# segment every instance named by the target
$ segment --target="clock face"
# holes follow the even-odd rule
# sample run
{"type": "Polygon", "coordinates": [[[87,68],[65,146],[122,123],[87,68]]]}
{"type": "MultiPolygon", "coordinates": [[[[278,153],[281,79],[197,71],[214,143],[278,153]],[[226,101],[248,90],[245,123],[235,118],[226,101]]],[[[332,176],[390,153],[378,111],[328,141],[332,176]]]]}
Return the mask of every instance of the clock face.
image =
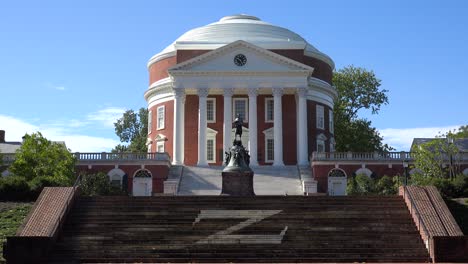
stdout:
{"type": "Polygon", "coordinates": [[[244,66],[246,64],[247,60],[246,56],[242,54],[238,54],[234,57],[234,61],[235,65],[240,66],[244,66]]]}

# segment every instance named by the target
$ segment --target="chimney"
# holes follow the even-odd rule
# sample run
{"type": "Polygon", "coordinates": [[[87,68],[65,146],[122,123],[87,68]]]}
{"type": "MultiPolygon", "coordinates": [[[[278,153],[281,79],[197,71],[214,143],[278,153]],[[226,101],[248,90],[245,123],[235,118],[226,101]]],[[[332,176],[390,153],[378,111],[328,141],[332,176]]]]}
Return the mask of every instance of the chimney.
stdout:
{"type": "Polygon", "coordinates": [[[4,130],[0,130],[0,143],[5,143],[5,131],[4,130]]]}

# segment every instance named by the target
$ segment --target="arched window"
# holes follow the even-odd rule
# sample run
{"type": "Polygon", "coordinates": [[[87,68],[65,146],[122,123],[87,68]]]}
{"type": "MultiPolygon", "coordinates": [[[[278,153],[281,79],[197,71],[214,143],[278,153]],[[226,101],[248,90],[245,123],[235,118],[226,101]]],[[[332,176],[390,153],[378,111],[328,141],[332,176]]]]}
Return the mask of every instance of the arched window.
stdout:
{"type": "Polygon", "coordinates": [[[465,169],[464,169],[462,173],[464,174],[462,175],[468,175],[468,168],[467,168],[465,169]]]}
{"type": "Polygon", "coordinates": [[[361,168],[359,169],[355,172],[357,176],[358,175],[365,175],[369,177],[371,177],[372,173],[372,171],[366,168],[361,168]]]}
{"type": "Polygon", "coordinates": [[[111,183],[111,185],[121,187],[123,182],[124,176],[126,175],[124,171],[120,169],[116,168],[113,169],[106,174],[109,176],[109,180],[111,183]]]}
{"type": "Polygon", "coordinates": [[[139,178],[137,177],[146,178],[150,178],[152,177],[150,172],[146,170],[142,169],[143,170],[139,170],[135,173],[134,178],[139,178]]]}
{"type": "Polygon", "coordinates": [[[329,177],[347,177],[345,172],[344,171],[344,170],[337,168],[335,168],[331,170],[330,171],[328,174],[329,177]]]}

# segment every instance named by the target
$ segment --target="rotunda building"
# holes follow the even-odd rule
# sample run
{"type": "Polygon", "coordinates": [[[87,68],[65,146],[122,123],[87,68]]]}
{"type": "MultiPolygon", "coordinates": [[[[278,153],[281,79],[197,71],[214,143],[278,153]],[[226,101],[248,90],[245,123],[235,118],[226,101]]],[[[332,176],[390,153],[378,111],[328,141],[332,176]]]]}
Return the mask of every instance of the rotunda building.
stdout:
{"type": "Polygon", "coordinates": [[[149,112],[148,152],[167,152],[172,158],[172,163],[179,165],[221,165],[224,160],[224,153],[232,144],[234,138],[233,121],[239,115],[244,121],[242,139],[243,145],[250,151],[251,165],[307,165],[312,151],[333,151],[334,146],[333,123],[333,104],[337,94],[331,83],[334,64],[331,58],[317,49],[300,36],[289,30],[263,21],[256,17],[247,15],[234,15],[222,18],[217,22],[188,31],[148,61],[149,87],[145,94],[149,112]]]}

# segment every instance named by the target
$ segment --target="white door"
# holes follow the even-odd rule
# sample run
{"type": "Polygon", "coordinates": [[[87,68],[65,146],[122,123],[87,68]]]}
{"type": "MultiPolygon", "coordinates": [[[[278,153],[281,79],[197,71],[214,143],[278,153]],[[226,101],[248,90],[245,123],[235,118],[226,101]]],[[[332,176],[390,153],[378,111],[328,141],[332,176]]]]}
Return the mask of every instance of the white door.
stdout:
{"type": "Polygon", "coordinates": [[[133,180],[133,196],[151,196],[152,188],[152,183],[151,178],[145,177],[135,177],[133,180]]]}
{"type": "Polygon", "coordinates": [[[328,182],[328,194],[331,196],[339,196],[346,195],[346,191],[347,181],[346,177],[329,177],[328,182]]]}

